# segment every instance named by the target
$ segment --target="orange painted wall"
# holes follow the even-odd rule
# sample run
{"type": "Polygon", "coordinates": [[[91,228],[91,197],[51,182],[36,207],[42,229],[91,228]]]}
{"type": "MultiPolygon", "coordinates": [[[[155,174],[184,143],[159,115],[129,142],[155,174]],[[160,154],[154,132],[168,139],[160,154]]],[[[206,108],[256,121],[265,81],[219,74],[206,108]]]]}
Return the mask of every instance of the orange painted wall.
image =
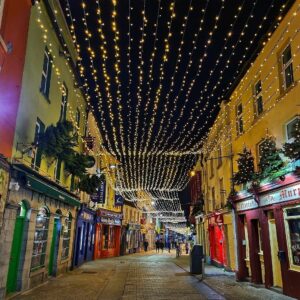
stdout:
{"type": "Polygon", "coordinates": [[[31,0],[6,0],[4,5],[2,21],[0,31],[1,36],[7,45],[10,41],[12,45],[12,53],[6,53],[1,45],[0,47],[0,153],[7,157],[11,156],[16,121],[22,81],[22,77],[24,65],[26,48],[27,36],[29,24],[31,4],[31,0]]]}

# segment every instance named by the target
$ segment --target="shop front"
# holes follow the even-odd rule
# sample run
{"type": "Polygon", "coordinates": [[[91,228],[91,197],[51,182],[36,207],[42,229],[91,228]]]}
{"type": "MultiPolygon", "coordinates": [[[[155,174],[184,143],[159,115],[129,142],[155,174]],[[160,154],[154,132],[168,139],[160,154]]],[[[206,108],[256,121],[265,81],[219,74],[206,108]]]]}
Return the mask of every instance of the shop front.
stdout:
{"type": "Polygon", "coordinates": [[[97,219],[95,235],[95,249],[94,258],[96,259],[108,257],[114,257],[120,255],[120,244],[121,232],[122,214],[118,213],[108,210],[103,209],[99,209],[97,212],[97,219]]]}
{"type": "Polygon", "coordinates": [[[299,287],[300,277],[300,179],[295,175],[289,175],[284,180],[261,187],[256,193],[255,197],[249,193],[239,194],[236,199],[237,224],[239,268],[237,273],[237,277],[240,281],[250,276],[252,282],[257,283],[264,283],[267,288],[274,286],[278,288],[282,288],[284,294],[300,299],[300,291],[299,287]]]}
{"type": "Polygon", "coordinates": [[[75,238],[74,249],[73,266],[76,267],[80,266],[84,262],[92,260],[94,255],[95,228],[95,211],[92,210],[85,207],[83,207],[78,211],[76,230],[76,236],[75,238]]]}
{"type": "Polygon", "coordinates": [[[127,253],[135,253],[140,252],[141,246],[142,248],[143,238],[141,232],[141,226],[140,224],[130,223],[128,224],[127,237],[126,235],[127,244],[127,253]]]}

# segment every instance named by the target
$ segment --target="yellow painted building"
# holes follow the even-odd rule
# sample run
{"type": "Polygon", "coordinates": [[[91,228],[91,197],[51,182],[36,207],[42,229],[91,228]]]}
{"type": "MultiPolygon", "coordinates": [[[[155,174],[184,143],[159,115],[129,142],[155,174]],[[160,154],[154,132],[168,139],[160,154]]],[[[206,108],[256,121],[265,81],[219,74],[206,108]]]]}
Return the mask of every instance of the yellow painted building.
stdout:
{"type": "MultiPolygon", "coordinates": [[[[293,211],[293,222],[300,222],[299,207],[300,197],[292,197],[290,192],[287,197],[279,197],[279,194],[299,187],[299,176],[296,171],[296,167],[299,162],[292,162],[281,154],[284,164],[285,175],[277,178],[262,180],[259,186],[254,189],[248,184],[233,187],[239,193],[234,197],[233,212],[224,207],[231,190],[231,179],[233,174],[238,171],[237,159],[245,147],[250,150],[254,158],[255,171],[259,171],[259,162],[263,144],[266,139],[270,138],[275,141],[278,148],[282,148],[283,143],[293,141],[293,126],[300,117],[300,67],[300,20],[299,16],[300,6],[300,1],[297,0],[286,15],[280,22],[276,30],[268,36],[263,48],[234,89],[229,99],[223,102],[220,112],[201,150],[203,157],[201,161],[202,185],[205,202],[205,214],[198,217],[199,229],[202,221],[205,234],[210,232],[210,217],[216,223],[219,214],[223,214],[219,227],[227,224],[227,231],[224,226],[225,239],[228,240],[226,252],[230,254],[229,265],[231,269],[236,269],[238,279],[244,279],[250,277],[251,282],[264,283],[266,287],[275,286],[283,289],[284,294],[299,298],[299,287],[296,282],[300,277],[299,267],[297,261],[293,260],[293,231],[289,215],[293,211]],[[231,154],[233,165],[233,173],[231,169],[231,154]]],[[[211,260],[212,245],[218,249],[218,243],[223,242],[222,235],[215,241],[209,234],[204,237],[206,245],[206,254],[210,254],[211,260]]]]}

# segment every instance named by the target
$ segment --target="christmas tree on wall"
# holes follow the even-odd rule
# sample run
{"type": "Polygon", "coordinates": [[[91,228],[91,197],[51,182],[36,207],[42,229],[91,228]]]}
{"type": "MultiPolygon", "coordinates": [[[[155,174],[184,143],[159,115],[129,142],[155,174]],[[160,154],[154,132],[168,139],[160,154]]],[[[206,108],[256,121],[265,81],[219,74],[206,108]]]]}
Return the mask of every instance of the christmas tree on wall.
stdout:
{"type": "Polygon", "coordinates": [[[260,169],[259,175],[259,179],[263,179],[269,177],[273,175],[277,172],[284,166],[284,162],[280,156],[280,150],[276,148],[276,144],[274,140],[270,137],[267,137],[260,145],[259,153],[260,155],[259,169],[260,169]]]}
{"type": "Polygon", "coordinates": [[[293,126],[291,134],[293,138],[293,141],[285,143],[283,146],[283,152],[285,156],[294,161],[299,160],[300,158],[300,118],[297,118],[296,121],[293,126]]]}
{"type": "Polygon", "coordinates": [[[243,152],[238,154],[239,156],[238,161],[237,159],[238,167],[238,172],[234,174],[233,180],[236,185],[245,184],[248,182],[252,181],[254,178],[255,173],[254,168],[254,159],[250,150],[249,150],[245,147],[243,150],[243,152]]]}

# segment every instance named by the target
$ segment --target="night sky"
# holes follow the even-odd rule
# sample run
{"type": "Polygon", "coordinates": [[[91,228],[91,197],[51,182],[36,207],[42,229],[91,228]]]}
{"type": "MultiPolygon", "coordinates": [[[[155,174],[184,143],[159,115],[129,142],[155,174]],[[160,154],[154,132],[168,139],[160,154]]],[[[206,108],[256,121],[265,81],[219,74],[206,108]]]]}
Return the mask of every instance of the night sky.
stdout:
{"type": "MultiPolygon", "coordinates": [[[[117,0],[114,6],[112,0],[86,1],[84,9],[81,0],[61,0],[69,26],[74,25],[76,40],[81,52],[81,63],[84,67],[83,79],[91,99],[106,148],[120,160],[122,167],[119,185],[120,189],[133,191],[141,189],[148,191],[179,191],[186,186],[188,170],[194,165],[201,143],[218,112],[220,102],[228,98],[238,79],[247,69],[250,62],[254,60],[263,43],[278,24],[279,16],[283,16],[294,1],[272,0],[222,0],[160,0],[117,0]],[[106,52],[103,58],[103,48],[106,52]],[[114,8],[116,13],[113,17],[114,8]]],[[[127,194],[127,198],[133,198],[132,194],[127,194]]]]}

